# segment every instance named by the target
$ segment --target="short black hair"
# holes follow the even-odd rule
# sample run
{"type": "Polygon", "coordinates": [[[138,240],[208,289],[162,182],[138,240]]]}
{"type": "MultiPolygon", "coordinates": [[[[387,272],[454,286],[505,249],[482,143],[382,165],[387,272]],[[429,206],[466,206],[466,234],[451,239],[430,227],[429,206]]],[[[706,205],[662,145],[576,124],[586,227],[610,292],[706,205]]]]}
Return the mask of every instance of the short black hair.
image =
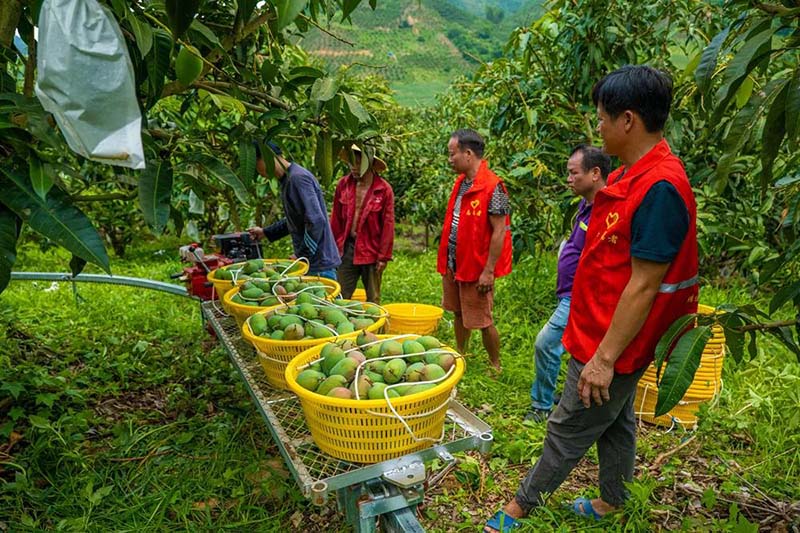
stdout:
{"type": "Polygon", "coordinates": [[[606,181],[611,169],[611,160],[609,156],[599,148],[585,144],[579,144],[573,148],[570,157],[578,153],[582,153],[582,161],[581,165],[584,172],[588,172],[596,167],[600,169],[602,181],[606,181]]]}
{"type": "MultiPolygon", "coordinates": [[[[275,155],[282,155],[282,150],[272,141],[264,139],[263,145],[268,146],[275,155]]],[[[258,141],[253,141],[253,145],[255,146],[256,155],[257,159],[262,159],[261,145],[258,141]]]]}
{"type": "Polygon", "coordinates": [[[474,130],[470,129],[459,129],[452,133],[451,138],[457,139],[459,149],[462,151],[469,149],[479,158],[483,156],[485,146],[485,142],[482,136],[474,130]]]}
{"type": "Polygon", "coordinates": [[[595,106],[600,105],[610,117],[615,118],[625,111],[630,110],[636,112],[643,120],[646,130],[651,133],[662,131],[668,117],[672,98],[673,83],[671,77],[665,72],[646,65],[626,65],[608,74],[595,84],[592,91],[592,99],[595,106]]]}

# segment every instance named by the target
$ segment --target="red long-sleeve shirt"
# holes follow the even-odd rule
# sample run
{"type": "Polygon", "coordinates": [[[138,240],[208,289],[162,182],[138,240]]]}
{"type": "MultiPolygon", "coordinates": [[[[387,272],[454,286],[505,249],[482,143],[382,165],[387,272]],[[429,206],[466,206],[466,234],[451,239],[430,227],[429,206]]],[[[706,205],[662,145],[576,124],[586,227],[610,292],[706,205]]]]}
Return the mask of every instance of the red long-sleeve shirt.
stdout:
{"type": "MultiPolygon", "coordinates": [[[[365,194],[355,232],[356,236],[353,265],[362,265],[391,260],[394,236],[394,193],[388,182],[376,174],[371,185],[365,194]]],[[[340,179],[336,187],[331,216],[331,227],[340,255],[343,255],[345,242],[350,234],[356,207],[356,182],[349,173],[340,179]]]]}

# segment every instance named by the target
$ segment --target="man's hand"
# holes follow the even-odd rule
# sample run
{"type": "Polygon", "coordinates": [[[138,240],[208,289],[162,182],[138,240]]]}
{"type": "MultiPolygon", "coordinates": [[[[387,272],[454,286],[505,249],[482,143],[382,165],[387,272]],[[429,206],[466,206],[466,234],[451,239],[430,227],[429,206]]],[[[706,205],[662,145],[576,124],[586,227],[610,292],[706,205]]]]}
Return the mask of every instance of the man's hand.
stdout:
{"type": "Polygon", "coordinates": [[[262,240],[264,237],[264,233],[263,228],[259,227],[252,227],[247,230],[250,236],[253,240],[258,241],[262,240]]]}
{"type": "Polygon", "coordinates": [[[614,375],[614,366],[601,358],[599,354],[595,354],[584,367],[579,378],[577,386],[577,390],[582,402],[586,408],[590,408],[592,400],[599,406],[610,400],[609,387],[614,375]]]}
{"type": "Polygon", "coordinates": [[[490,271],[488,272],[484,270],[481,274],[478,280],[477,285],[477,291],[482,294],[485,294],[493,290],[494,280],[494,274],[490,271]]]}
{"type": "Polygon", "coordinates": [[[382,273],[385,269],[387,265],[387,261],[383,261],[379,260],[376,264],[376,269],[378,274],[382,274],[382,273]]]}

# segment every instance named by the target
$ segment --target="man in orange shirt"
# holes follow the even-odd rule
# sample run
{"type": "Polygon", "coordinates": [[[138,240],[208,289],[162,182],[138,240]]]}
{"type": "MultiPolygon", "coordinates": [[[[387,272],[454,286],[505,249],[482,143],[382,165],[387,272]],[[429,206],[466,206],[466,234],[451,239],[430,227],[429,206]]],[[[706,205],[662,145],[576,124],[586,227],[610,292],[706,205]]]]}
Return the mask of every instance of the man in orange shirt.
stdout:
{"type": "Polygon", "coordinates": [[[483,157],[484,140],[475,130],[463,129],[453,133],[448,144],[450,166],[459,174],[454,185],[446,213],[437,262],[437,270],[443,277],[443,308],[454,313],[455,338],[459,352],[464,353],[472,329],[480,329],[484,346],[488,354],[490,363],[497,371],[501,370],[499,350],[499,335],[492,321],[494,279],[511,273],[511,245],[509,200],[505,185],[489,168],[483,157]]]}

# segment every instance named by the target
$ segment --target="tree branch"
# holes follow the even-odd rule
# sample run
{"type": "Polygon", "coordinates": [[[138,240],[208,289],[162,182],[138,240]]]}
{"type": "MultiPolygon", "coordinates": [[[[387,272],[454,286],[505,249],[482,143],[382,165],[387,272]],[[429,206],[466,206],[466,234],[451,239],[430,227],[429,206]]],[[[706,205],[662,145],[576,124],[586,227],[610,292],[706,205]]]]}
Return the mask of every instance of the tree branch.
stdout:
{"type": "MultiPolygon", "coordinates": [[[[215,87],[207,84],[207,82],[203,83],[199,82],[195,82],[192,86],[206,90],[212,93],[227,96],[231,96],[221,90],[215,87]]],[[[268,109],[264,107],[255,105],[244,101],[239,102],[246,108],[256,112],[262,113],[266,113],[268,109]]]]}
{"type": "Polygon", "coordinates": [[[0,4],[0,44],[10,48],[12,44],[22,11],[22,5],[20,0],[4,0],[0,4]]]}
{"type": "Polygon", "coordinates": [[[255,90],[237,83],[207,80],[194,83],[194,85],[200,87],[201,85],[206,86],[202,88],[212,87],[218,89],[237,89],[244,93],[261,99],[275,106],[287,110],[291,109],[289,105],[270,95],[261,91],[255,90]]]}
{"type": "Polygon", "coordinates": [[[796,319],[767,323],[747,324],[737,328],[732,328],[738,331],[742,332],[753,331],[761,331],[783,327],[793,326],[800,323],[800,318],[796,319]]]}
{"type": "Polygon", "coordinates": [[[70,199],[74,202],[92,202],[99,201],[122,200],[130,201],[136,198],[139,193],[135,191],[130,193],[114,193],[102,194],[87,196],[77,196],[70,199]]]}

